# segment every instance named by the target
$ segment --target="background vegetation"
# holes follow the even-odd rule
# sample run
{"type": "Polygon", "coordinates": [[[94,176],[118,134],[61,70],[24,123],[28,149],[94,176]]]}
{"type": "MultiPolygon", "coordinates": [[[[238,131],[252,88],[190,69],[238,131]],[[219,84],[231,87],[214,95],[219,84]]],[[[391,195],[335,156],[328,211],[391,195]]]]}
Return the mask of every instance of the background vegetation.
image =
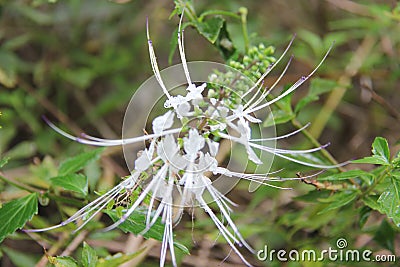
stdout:
{"type": "MultiPolygon", "coordinates": [[[[0,201],[1,240],[0,254],[2,266],[44,266],[50,263],[62,266],[60,262],[90,266],[88,260],[98,259],[97,266],[120,266],[121,262],[130,260],[129,266],[152,266],[157,264],[160,243],[152,239],[145,239],[117,230],[106,233],[92,231],[110,223],[110,219],[103,216],[78,233],[72,234],[74,225],[41,234],[28,234],[18,231],[36,210],[36,200],[39,214],[30,221],[29,227],[42,227],[56,224],[101,192],[110,188],[128,173],[121,149],[95,150],[62,138],[44,123],[40,116],[45,115],[76,134],[84,131],[93,135],[111,138],[120,136],[124,112],[130,98],[142,82],[152,75],[145,34],[145,21],[149,18],[151,34],[161,68],[168,67],[172,37],[178,22],[178,16],[169,17],[175,8],[173,1],[91,1],[18,0],[2,2],[0,12],[0,139],[0,201]],[[73,182],[67,184],[60,182],[59,176],[68,176],[73,182]]],[[[373,141],[372,156],[345,167],[337,173],[327,172],[317,181],[294,182],[286,185],[294,188],[290,191],[263,187],[249,194],[247,183],[241,183],[228,195],[239,205],[233,216],[244,235],[257,250],[267,245],[272,249],[322,249],[335,246],[337,238],[346,238],[350,248],[373,250],[375,254],[400,254],[398,227],[400,220],[399,166],[400,96],[400,7],[396,1],[224,1],[194,1],[196,18],[188,16],[185,20],[193,23],[185,29],[187,59],[225,62],[230,55],[240,62],[248,46],[262,44],[276,46],[278,56],[295,32],[297,36],[291,51],[296,58],[282,84],[288,84],[312,70],[335,40],[332,52],[313,80],[275,106],[278,133],[284,133],[312,121],[310,128],[301,135],[280,143],[284,147],[309,147],[330,141],[329,153],[321,154],[320,160],[328,162],[351,160],[370,156],[373,141]],[[214,30],[200,27],[222,18],[237,53],[227,54],[218,43],[203,37],[214,30]],[[200,21],[202,12],[221,9],[231,12],[217,16],[211,12],[200,21]],[[243,24],[248,30],[248,36],[243,34],[243,24]],[[246,6],[248,13],[244,24],[245,11],[246,6]]],[[[191,255],[180,252],[179,256],[183,266],[213,266],[219,264],[230,251],[221,238],[214,243],[218,233],[210,220],[200,213],[195,213],[197,218],[192,231],[190,215],[179,224],[176,239],[190,249],[191,255]]],[[[311,171],[301,166],[276,159],[274,169],[285,166],[285,177],[311,171]]],[[[236,266],[242,263],[232,252],[223,266],[236,266]]],[[[281,266],[279,263],[258,262],[254,256],[247,255],[255,265],[281,266]]],[[[313,263],[287,263],[287,266],[317,266],[313,263]]],[[[279,75],[278,71],[267,77],[266,84],[279,75]]],[[[176,54],[171,56],[171,64],[180,62],[176,54]]],[[[370,263],[370,266],[388,266],[389,263],[370,263]]],[[[346,263],[344,265],[365,266],[365,263],[346,263]]],[[[319,262],[320,266],[342,264],[319,262]]],[[[223,33],[216,32],[217,41],[223,33]]]]}

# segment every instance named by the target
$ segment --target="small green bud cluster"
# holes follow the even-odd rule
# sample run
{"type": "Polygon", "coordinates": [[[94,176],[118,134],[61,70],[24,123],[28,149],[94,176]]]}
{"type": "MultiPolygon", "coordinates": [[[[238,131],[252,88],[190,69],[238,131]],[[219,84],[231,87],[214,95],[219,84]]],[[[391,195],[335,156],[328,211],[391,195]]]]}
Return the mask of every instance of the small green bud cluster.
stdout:
{"type": "Polygon", "coordinates": [[[241,96],[250,89],[254,82],[261,78],[262,74],[266,72],[269,66],[276,61],[274,56],[275,48],[271,46],[267,47],[262,43],[257,46],[250,47],[247,53],[241,57],[235,60],[233,59],[229,61],[228,65],[242,74],[240,75],[228,70],[226,72],[214,71],[214,73],[209,76],[209,83],[208,98],[224,99],[227,106],[231,108],[234,108],[242,102],[241,96]],[[234,92],[230,90],[225,88],[234,88],[234,92]],[[220,85],[225,85],[223,90],[220,85]]]}

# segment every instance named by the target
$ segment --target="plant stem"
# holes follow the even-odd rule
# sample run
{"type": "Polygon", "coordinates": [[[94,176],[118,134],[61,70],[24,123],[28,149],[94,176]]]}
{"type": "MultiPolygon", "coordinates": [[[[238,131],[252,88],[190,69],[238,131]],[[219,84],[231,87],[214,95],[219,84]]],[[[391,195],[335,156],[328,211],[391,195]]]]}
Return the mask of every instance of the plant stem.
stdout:
{"type": "Polygon", "coordinates": [[[212,10],[204,12],[199,16],[199,21],[201,21],[203,20],[205,16],[214,15],[220,15],[230,17],[241,20],[241,16],[238,15],[234,13],[228,11],[218,10],[212,10]]]}
{"type": "MultiPolygon", "coordinates": [[[[21,183],[11,178],[7,178],[1,175],[0,176],[0,180],[2,180],[7,183],[12,185],[18,188],[29,192],[32,193],[36,192],[37,193],[41,193],[41,191],[27,185],[21,183]]],[[[1,171],[0,174],[2,174],[1,171]]]]}
{"type": "Polygon", "coordinates": [[[240,9],[239,7],[239,12],[241,15],[242,28],[244,44],[245,46],[245,54],[247,54],[249,49],[249,41],[247,27],[247,16],[248,12],[247,8],[243,7],[241,7],[240,9]]]}

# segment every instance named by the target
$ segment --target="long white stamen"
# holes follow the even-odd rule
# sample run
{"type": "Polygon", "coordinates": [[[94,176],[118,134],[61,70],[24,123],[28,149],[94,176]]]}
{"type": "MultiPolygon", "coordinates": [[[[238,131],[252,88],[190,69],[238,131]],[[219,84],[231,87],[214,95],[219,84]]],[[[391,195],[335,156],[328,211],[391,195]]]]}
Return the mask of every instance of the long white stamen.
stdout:
{"type": "Polygon", "coordinates": [[[182,64],[187,81],[189,85],[192,84],[190,76],[188,69],[186,58],[184,50],[184,40],[183,29],[181,32],[181,29],[183,18],[184,11],[182,11],[182,12],[178,28],[178,43],[179,51],[182,63],[182,64]]]}
{"type": "Polygon", "coordinates": [[[147,34],[148,44],[149,51],[151,64],[155,77],[162,89],[164,93],[167,97],[169,100],[171,97],[161,77],[157,62],[155,53],[153,47],[152,42],[150,38],[149,30],[149,26],[148,19],[146,21],[146,30],[147,34]]]}
{"type": "Polygon", "coordinates": [[[286,73],[290,65],[292,60],[293,60],[293,54],[289,59],[289,60],[284,69],[280,75],[276,80],[272,86],[267,91],[262,94],[260,98],[258,98],[258,99],[255,103],[251,104],[249,108],[251,109],[253,108],[263,101],[268,94],[272,91],[281,80],[286,73]]]}
{"type": "Polygon", "coordinates": [[[216,196],[215,191],[217,191],[212,185],[205,183],[207,188],[211,195],[215,200],[220,210],[227,221],[229,225],[230,225],[234,232],[239,238],[240,239],[240,243],[244,245],[249,251],[253,253],[255,252],[253,248],[246,242],[240,233],[237,227],[230,217],[230,216],[226,210],[225,209],[226,203],[224,203],[221,199],[216,196]]]}
{"type": "Polygon", "coordinates": [[[62,130],[51,122],[47,120],[46,119],[46,123],[55,131],[67,138],[74,141],[84,144],[96,146],[116,146],[136,143],[139,142],[144,141],[155,138],[161,137],[165,135],[178,133],[183,129],[179,128],[164,130],[163,132],[156,134],[151,134],[132,138],[122,139],[105,139],[95,138],[101,140],[101,141],[88,140],[74,136],[62,130]]]}
{"type": "Polygon", "coordinates": [[[303,154],[316,152],[321,150],[329,146],[329,143],[321,146],[321,147],[314,148],[305,150],[287,150],[283,149],[271,148],[257,144],[256,144],[249,142],[248,144],[252,147],[265,151],[273,153],[286,154],[303,154]]]}
{"type": "Polygon", "coordinates": [[[104,232],[109,231],[117,227],[127,219],[134,211],[140,204],[151,190],[153,189],[154,183],[156,183],[161,176],[164,177],[167,170],[168,165],[164,165],[154,177],[139,196],[134,203],[118,221],[111,225],[103,229],[104,232]]]}
{"type": "MultiPolygon", "coordinates": [[[[204,200],[201,196],[198,196],[197,198],[201,206],[209,215],[210,216],[221,233],[230,246],[241,259],[247,266],[252,266],[244,257],[236,247],[234,243],[231,240],[229,234],[228,236],[229,230],[227,234],[226,232],[227,230],[216,216],[208,206],[204,200]]],[[[235,238],[232,239],[235,240],[235,238]]]]}
{"type": "Polygon", "coordinates": [[[253,142],[260,142],[267,141],[278,140],[290,137],[291,136],[295,135],[300,132],[307,128],[312,123],[307,123],[307,124],[299,129],[296,130],[287,134],[281,136],[268,138],[258,139],[251,139],[248,141],[253,142]]]}
{"type": "Polygon", "coordinates": [[[128,183],[131,178],[136,179],[132,176],[126,180],[113,188],[87,205],[83,207],[70,217],[66,220],[57,225],[50,227],[38,229],[29,229],[24,231],[29,232],[41,232],[50,230],[58,228],[83,218],[88,214],[95,210],[97,210],[89,219],[85,219],[85,223],[73,232],[78,231],[80,229],[85,225],[99,212],[115,197],[118,195],[125,186],[124,185],[128,183]],[[97,207],[102,206],[101,209],[97,207]]]}
{"type": "Polygon", "coordinates": [[[278,101],[297,89],[300,86],[312,76],[319,68],[325,60],[329,54],[333,46],[331,46],[326,53],[323,58],[313,71],[306,76],[301,77],[298,81],[282,94],[272,100],[265,103],[257,107],[252,108],[245,111],[247,113],[251,113],[264,108],[278,101]]]}

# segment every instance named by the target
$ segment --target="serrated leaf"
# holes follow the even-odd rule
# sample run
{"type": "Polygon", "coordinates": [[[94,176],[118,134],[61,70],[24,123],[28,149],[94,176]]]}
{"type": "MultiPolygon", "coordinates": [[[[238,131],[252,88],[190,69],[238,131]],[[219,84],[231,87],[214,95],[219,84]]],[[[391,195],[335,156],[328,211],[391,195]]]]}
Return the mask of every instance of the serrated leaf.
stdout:
{"type": "MultiPolygon", "coordinates": [[[[393,184],[390,184],[386,189],[380,196],[377,202],[379,204],[381,212],[387,215],[387,217],[393,220],[394,224],[398,227],[400,227],[400,202],[398,194],[398,192],[393,184]]],[[[397,187],[399,184],[399,182],[397,182],[397,187]]]]}
{"type": "Polygon", "coordinates": [[[197,22],[194,24],[200,34],[204,36],[207,40],[213,44],[215,43],[223,26],[225,20],[222,17],[216,16],[201,22],[197,22]]]}
{"type": "Polygon", "coordinates": [[[85,242],[83,244],[83,248],[81,256],[81,259],[83,267],[96,267],[98,261],[98,257],[96,251],[85,242]]]}
{"type": "Polygon", "coordinates": [[[400,201],[400,181],[394,177],[391,177],[391,183],[393,186],[394,191],[396,194],[397,199],[400,201]]]}
{"type": "Polygon", "coordinates": [[[390,165],[390,152],[387,140],[384,138],[380,137],[376,137],[372,145],[372,156],[367,157],[360,159],[351,161],[354,163],[365,163],[369,164],[386,165],[386,166],[390,165]]]}
{"type": "Polygon", "coordinates": [[[375,155],[379,155],[389,160],[390,160],[390,152],[387,140],[384,138],[380,137],[376,137],[372,145],[372,153],[375,155]]]}
{"type": "MultiPolygon", "coordinates": [[[[322,214],[327,212],[338,208],[346,205],[353,201],[357,196],[357,192],[355,191],[351,191],[353,192],[344,192],[336,193],[333,197],[329,198],[329,204],[323,209],[319,212],[318,211],[318,215],[322,214]]],[[[321,200],[320,200],[321,202],[323,201],[321,200]]]]}
{"type": "Polygon", "coordinates": [[[74,173],[70,174],[66,174],[68,175],[54,177],[50,179],[52,185],[57,186],[59,186],[67,190],[73,191],[81,194],[84,196],[86,196],[88,192],[88,180],[86,176],[82,174],[79,174],[74,173]]]}
{"type": "Polygon", "coordinates": [[[76,260],[71,257],[67,256],[60,256],[58,257],[53,257],[50,259],[48,260],[54,265],[57,267],[77,267],[79,266],[76,260]]]}
{"type": "Polygon", "coordinates": [[[337,85],[335,81],[324,79],[319,78],[315,78],[311,80],[309,93],[298,102],[295,108],[295,113],[296,113],[306,106],[308,104],[319,99],[319,95],[332,91],[337,85]]]}
{"type": "Polygon", "coordinates": [[[126,254],[119,253],[114,255],[105,257],[106,258],[101,258],[99,259],[97,264],[96,267],[118,267],[122,264],[129,261],[134,258],[138,256],[139,254],[143,252],[144,248],[134,253],[126,254]]]}
{"type": "Polygon", "coordinates": [[[367,172],[360,170],[350,170],[350,171],[339,173],[323,177],[318,177],[318,180],[321,181],[338,181],[356,178],[362,176],[373,176],[373,175],[367,172]]]}
{"type": "Polygon", "coordinates": [[[384,138],[380,137],[376,137],[372,145],[372,152],[373,154],[381,157],[386,160],[387,163],[390,163],[390,152],[387,140],[384,138]]]}
{"type": "MultiPolygon", "coordinates": [[[[142,211],[138,210],[133,212],[130,217],[117,227],[126,233],[128,232],[132,233],[136,235],[140,233],[145,229],[146,225],[146,219],[147,211],[142,211]]],[[[159,217],[156,222],[142,237],[148,238],[152,238],[161,241],[163,240],[164,228],[164,224],[161,223],[161,219],[159,217]]],[[[116,214],[118,213],[114,210],[108,211],[107,210],[103,212],[105,212],[114,222],[118,221],[120,217],[116,214]]],[[[174,241],[174,246],[178,248],[187,254],[190,254],[189,250],[185,246],[174,241]]]]}
{"type": "Polygon", "coordinates": [[[59,176],[62,176],[70,174],[78,171],[82,169],[88,164],[92,161],[98,159],[104,148],[100,148],[92,150],[91,151],[80,154],[79,155],[68,159],[61,163],[60,167],[58,172],[59,176]]]}
{"type": "Polygon", "coordinates": [[[16,199],[4,204],[0,210],[0,244],[6,236],[13,233],[18,229],[22,228],[26,222],[30,220],[34,214],[37,214],[38,210],[38,197],[36,193],[32,193],[22,198],[16,199]]]}

